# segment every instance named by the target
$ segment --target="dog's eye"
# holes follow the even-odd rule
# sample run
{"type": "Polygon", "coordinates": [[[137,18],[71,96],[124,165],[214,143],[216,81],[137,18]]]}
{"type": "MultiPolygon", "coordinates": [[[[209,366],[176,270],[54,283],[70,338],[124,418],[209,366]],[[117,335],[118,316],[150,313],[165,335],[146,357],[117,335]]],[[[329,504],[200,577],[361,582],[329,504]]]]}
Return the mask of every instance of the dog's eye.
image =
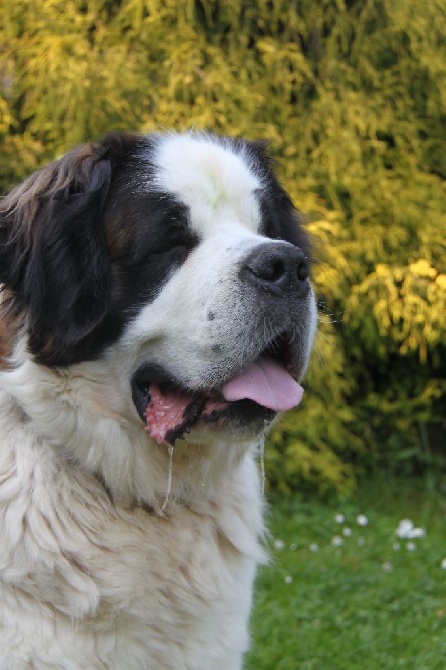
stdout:
{"type": "Polygon", "coordinates": [[[184,245],[177,245],[168,251],[169,256],[172,261],[178,263],[183,263],[186,259],[191,251],[191,247],[184,245]]]}
{"type": "Polygon", "coordinates": [[[170,237],[169,244],[159,251],[171,262],[174,263],[182,264],[194,248],[199,241],[192,234],[177,234],[170,237]]]}

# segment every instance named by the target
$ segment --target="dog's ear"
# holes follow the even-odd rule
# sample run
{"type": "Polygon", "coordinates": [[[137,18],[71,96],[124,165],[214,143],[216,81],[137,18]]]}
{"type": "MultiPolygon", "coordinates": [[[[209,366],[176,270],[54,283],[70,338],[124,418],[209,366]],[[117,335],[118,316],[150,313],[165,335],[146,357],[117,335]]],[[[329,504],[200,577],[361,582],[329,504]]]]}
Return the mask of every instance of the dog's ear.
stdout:
{"type": "Polygon", "coordinates": [[[112,167],[105,144],[91,144],[80,147],[32,175],[3,199],[0,209],[0,280],[8,289],[14,311],[23,314],[29,337],[28,346],[37,359],[50,364],[58,359],[59,354],[86,336],[105,316],[111,297],[111,266],[106,252],[102,222],[102,211],[111,181],[112,167]]]}

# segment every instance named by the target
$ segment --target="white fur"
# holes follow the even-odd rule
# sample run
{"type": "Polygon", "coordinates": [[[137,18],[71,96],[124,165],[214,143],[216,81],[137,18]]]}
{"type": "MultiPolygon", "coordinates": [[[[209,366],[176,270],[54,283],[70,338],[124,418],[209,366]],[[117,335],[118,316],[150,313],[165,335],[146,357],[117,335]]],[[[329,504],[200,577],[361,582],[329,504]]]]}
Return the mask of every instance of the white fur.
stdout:
{"type": "MultiPolygon", "coordinates": [[[[169,474],[168,450],[152,442],[132,403],[130,387],[131,374],[146,360],[161,360],[184,384],[199,388],[211,374],[231,376],[240,367],[260,328],[252,305],[247,303],[231,275],[243,255],[268,239],[258,234],[260,215],[254,193],[262,184],[247,162],[223,146],[202,138],[168,136],[159,142],[156,160],[159,187],[179,195],[190,208],[191,220],[202,241],[151,304],[146,306],[100,359],[57,370],[38,365],[28,355],[24,336],[15,347],[13,368],[0,372],[0,670],[239,670],[248,644],[247,625],[256,565],[265,558],[259,542],[263,532],[262,504],[255,458],[257,443],[198,430],[174,448],[172,482],[166,513],[161,513],[169,474]],[[206,319],[211,309],[217,318],[206,319]]],[[[310,351],[315,325],[314,297],[308,297],[310,320],[306,356],[310,351]]]]}
{"type": "Polygon", "coordinates": [[[196,232],[202,237],[206,237],[220,227],[222,222],[235,223],[256,232],[260,221],[260,214],[254,192],[261,187],[261,181],[250,168],[248,155],[241,156],[233,153],[229,144],[220,145],[207,136],[194,134],[160,136],[154,161],[157,167],[156,185],[161,189],[177,195],[189,208],[191,222],[196,232]]]}
{"type": "Polygon", "coordinates": [[[0,669],[110,669],[231,670],[241,667],[241,657],[248,644],[246,625],[249,613],[255,564],[264,557],[257,541],[263,530],[257,473],[252,453],[243,444],[238,448],[219,442],[206,452],[192,445],[174,448],[173,481],[167,515],[160,515],[167,478],[167,451],[150,441],[139,419],[125,417],[125,399],[119,397],[119,382],[105,363],[80,364],[67,371],[50,371],[26,359],[14,372],[0,374],[4,389],[1,400],[0,427],[3,439],[0,455],[0,524],[3,532],[0,548],[0,669]],[[92,472],[99,470],[122,503],[112,504],[92,472]],[[129,504],[136,493],[149,508],[129,504]],[[23,410],[30,419],[23,422],[23,410]]]}

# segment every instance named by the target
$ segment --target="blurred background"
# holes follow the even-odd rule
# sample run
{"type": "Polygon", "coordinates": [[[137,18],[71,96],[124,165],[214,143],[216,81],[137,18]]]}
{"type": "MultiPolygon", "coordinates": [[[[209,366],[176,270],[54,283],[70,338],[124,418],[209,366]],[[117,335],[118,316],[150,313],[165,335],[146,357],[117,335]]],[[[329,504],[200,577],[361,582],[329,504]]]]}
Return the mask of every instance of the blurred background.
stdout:
{"type": "Polygon", "coordinates": [[[405,475],[422,475],[430,467],[441,486],[445,474],[446,228],[446,8],[443,0],[225,0],[1,0],[0,43],[0,188],[2,192],[34,170],[80,142],[96,139],[111,129],[137,130],[202,128],[231,135],[267,139],[279,173],[297,206],[306,214],[314,246],[314,280],[319,299],[320,331],[303,406],[288,416],[270,440],[266,458],[268,486],[272,489],[350,493],[363,477],[381,468],[405,475]]]}
{"type": "Polygon", "coordinates": [[[205,129],[234,136],[269,140],[278,173],[297,206],[305,213],[313,241],[314,281],[319,303],[319,334],[302,406],[287,415],[269,439],[265,459],[267,500],[272,502],[269,522],[272,565],[260,572],[252,623],[253,647],[245,666],[252,670],[441,670],[446,667],[446,550],[444,524],[446,497],[446,6],[444,0],[96,0],[0,0],[0,191],[4,191],[42,165],[79,143],[96,139],[109,130],[205,129]]]}

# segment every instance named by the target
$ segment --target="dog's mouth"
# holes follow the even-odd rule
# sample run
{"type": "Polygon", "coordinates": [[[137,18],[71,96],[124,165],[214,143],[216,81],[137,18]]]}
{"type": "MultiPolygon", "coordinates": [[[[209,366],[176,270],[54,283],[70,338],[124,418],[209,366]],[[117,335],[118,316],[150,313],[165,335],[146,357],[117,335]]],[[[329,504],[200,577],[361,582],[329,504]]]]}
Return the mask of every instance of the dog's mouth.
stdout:
{"type": "Polygon", "coordinates": [[[271,421],[277,412],[286,411],[299,404],[303,395],[303,389],[296,380],[292,370],[289,340],[285,336],[275,340],[273,344],[265,349],[260,356],[222,384],[205,392],[187,389],[176,381],[161,367],[154,365],[141,366],[132,379],[132,395],[134,404],[150,435],[159,444],[174,444],[176,440],[181,439],[198,423],[205,424],[221,424],[235,415],[246,416],[246,420],[261,419],[265,421],[271,421]]]}

